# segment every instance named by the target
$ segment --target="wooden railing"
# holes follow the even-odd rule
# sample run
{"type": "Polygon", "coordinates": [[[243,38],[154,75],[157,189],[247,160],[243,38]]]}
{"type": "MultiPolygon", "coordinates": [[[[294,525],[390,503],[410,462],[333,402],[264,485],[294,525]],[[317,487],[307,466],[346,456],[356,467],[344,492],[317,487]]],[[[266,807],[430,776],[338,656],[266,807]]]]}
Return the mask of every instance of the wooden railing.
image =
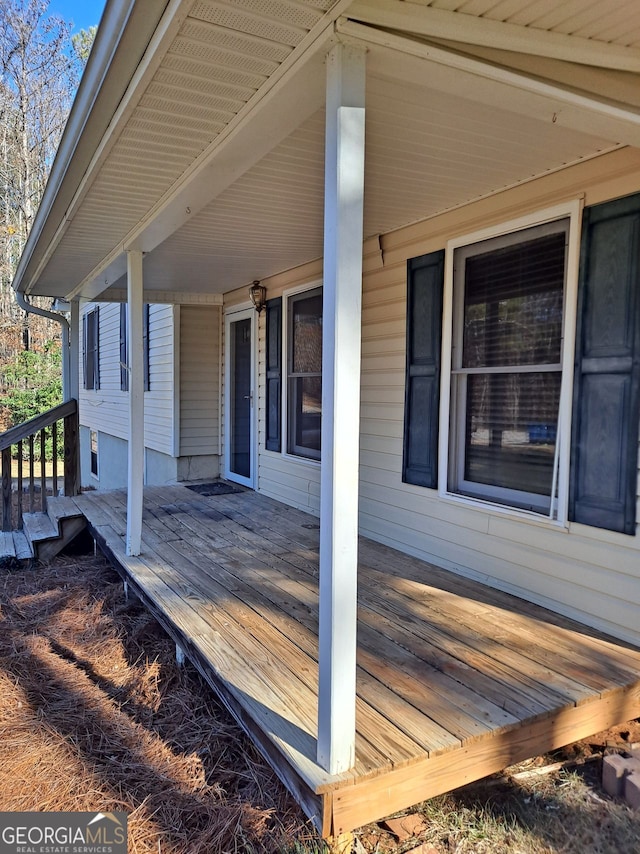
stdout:
{"type": "Polygon", "coordinates": [[[79,487],[79,433],[77,400],[70,400],[0,434],[0,445],[2,476],[2,531],[8,531],[22,528],[22,518],[27,503],[29,512],[46,511],[48,494],[56,496],[60,494],[60,483],[63,479],[64,495],[77,495],[79,487]],[[61,458],[59,447],[62,438],[64,451],[61,458]],[[46,448],[50,439],[51,452],[46,448]],[[59,467],[63,461],[62,475],[59,467]]]}

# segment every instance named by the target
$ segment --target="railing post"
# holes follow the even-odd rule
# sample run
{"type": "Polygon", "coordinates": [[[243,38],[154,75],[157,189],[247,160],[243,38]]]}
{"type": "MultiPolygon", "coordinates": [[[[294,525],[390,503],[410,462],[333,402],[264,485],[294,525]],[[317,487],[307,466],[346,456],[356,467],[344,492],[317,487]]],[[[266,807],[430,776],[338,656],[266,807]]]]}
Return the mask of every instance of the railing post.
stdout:
{"type": "Polygon", "coordinates": [[[64,417],[64,492],[66,496],[73,496],[78,494],[78,449],[79,425],[78,412],[77,411],[64,417]]]}
{"type": "Polygon", "coordinates": [[[11,487],[11,447],[7,447],[2,450],[2,531],[11,531],[12,526],[11,487]]]}

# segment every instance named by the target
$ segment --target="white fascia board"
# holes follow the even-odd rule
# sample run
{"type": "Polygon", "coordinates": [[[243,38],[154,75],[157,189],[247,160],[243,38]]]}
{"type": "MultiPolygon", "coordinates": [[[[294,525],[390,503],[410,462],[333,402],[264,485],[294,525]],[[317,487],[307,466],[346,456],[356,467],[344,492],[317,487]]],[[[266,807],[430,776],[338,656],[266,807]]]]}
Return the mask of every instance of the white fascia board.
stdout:
{"type": "Polygon", "coordinates": [[[111,253],[107,256],[66,296],[95,295],[124,275],[126,266],[122,256],[127,250],[138,249],[148,253],[170,236],[264,156],[324,104],[324,57],[336,41],[335,22],[350,5],[351,0],[339,0],[329,13],[322,18],[272,76],[149,212],[111,253]]]}
{"type": "Polygon", "coordinates": [[[560,84],[545,82],[521,72],[517,72],[446,49],[349,21],[343,20],[337,26],[338,33],[364,41],[370,47],[369,70],[374,74],[462,97],[577,131],[616,143],[640,147],[640,112],[635,108],[625,107],[616,102],[575,91],[560,84]],[[459,73],[451,74],[452,69],[459,73]]]}
{"type": "Polygon", "coordinates": [[[356,0],[347,12],[348,18],[355,21],[426,37],[446,39],[471,45],[491,47],[598,67],[638,73],[640,69],[640,52],[632,48],[595,40],[492,20],[487,18],[430,7],[404,0],[356,0]]]}

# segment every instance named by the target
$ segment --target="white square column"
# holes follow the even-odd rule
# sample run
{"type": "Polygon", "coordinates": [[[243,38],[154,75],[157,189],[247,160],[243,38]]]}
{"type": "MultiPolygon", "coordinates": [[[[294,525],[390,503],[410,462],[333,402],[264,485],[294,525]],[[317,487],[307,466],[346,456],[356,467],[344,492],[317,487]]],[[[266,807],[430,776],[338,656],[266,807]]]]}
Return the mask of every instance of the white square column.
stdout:
{"type": "Polygon", "coordinates": [[[131,249],[127,254],[127,351],[129,374],[129,414],[126,552],[130,556],[139,555],[141,551],[144,469],[144,367],[143,344],[143,252],[131,249]]]}
{"type": "Polygon", "coordinates": [[[361,328],[365,110],[365,49],[340,43],[327,56],[324,246],[320,548],[318,763],[331,773],[342,773],[355,764],[355,724],[359,457],[361,328]]]}

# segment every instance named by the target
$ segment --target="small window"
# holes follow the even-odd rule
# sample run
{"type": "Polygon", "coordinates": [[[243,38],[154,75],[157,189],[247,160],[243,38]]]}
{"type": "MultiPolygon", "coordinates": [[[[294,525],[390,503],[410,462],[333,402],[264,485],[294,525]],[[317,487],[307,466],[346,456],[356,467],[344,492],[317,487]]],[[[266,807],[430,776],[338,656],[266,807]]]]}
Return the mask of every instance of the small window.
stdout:
{"type": "Polygon", "coordinates": [[[97,478],[99,476],[98,465],[98,433],[94,430],[90,430],[90,473],[97,478]]]}
{"type": "Polygon", "coordinates": [[[84,388],[89,390],[100,388],[99,366],[99,306],[88,312],[83,316],[83,350],[84,388]]]}
{"type": "Polygon", "coordinates": [[[451,365],[448,491],[549,515],[557,484],[558,468],[557,440],[560,408],[568,219],[455,249],[454,257],[452,358],[451,365]]]}
{"type": "Polygon", "coordinates": [[[322,287],[289,296],[287,304],[287,442],[287,451],[292,454],[316,460],[320,460],[321,438],[322,391],[322,287]]]}
{"type": "MultiPolygon", "coordinates": [[[[122,391],[128,391],[129,387],[128,341],[127,337],[128,333],[128,307],[126,303],[120,303],[120,382],[122,391]]],[[[150,307],[146,302],[143,307],[143,331],[144,375],[144,391],[150,391],[150,374],[149,341],[150,307]]]]}

